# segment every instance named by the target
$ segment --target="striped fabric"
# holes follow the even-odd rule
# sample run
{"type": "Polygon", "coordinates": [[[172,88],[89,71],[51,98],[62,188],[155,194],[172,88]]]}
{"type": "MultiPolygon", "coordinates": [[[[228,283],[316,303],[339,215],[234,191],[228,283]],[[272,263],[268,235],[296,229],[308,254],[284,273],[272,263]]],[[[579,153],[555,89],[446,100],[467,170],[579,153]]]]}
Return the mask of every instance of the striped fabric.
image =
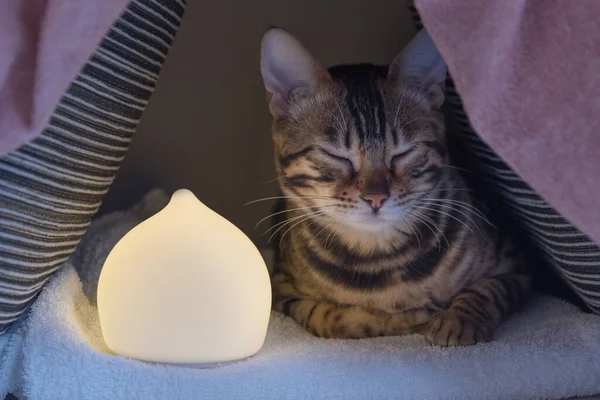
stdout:
{"type": "Polygon", "coordinates": [[[185,8],[185,0],[134,0],[107,34],[101,44],[65,93],[44,132],[37,139],[0,159],[0,333],[5,331],[28,307],[49,278],[74,251],[113,180],[155,86],[162,66],[176,34],[185,8]]]}
{"type": "MultiPolygon", "coordinates": [[[[450,121],[454,129],[449,130],[449,140],[459,144],[463,152],[467,154],[471,171],[477,176],[473,180],[479,183],[478,187],[484,188],[480,192],[488,199],[495,199],[487,202],[490,209],[507,216],[512,224],[525,238],[543,260],[557,271],[559,276],[567,283],[592,311],[600,314],[600,248],[587,237],[568,222],[551,207],[539,196],[497,155],[484,143],[470,125],[451,78],[448,76],[446,94],[450,121]]],[[[409,2],[409,9],[418,30],[423,27],[418,13],[413,4],[409,2]]]]}

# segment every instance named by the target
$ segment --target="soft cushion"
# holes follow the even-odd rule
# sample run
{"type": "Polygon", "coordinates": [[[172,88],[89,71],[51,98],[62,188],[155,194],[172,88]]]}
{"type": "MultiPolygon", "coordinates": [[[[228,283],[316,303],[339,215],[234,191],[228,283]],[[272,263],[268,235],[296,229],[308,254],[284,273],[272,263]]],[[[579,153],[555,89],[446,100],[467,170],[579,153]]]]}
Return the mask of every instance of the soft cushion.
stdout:
{"type": "MultiPolygon", "coordinates": [[[[169,197],[158,191],[150,194],[132,210],[111,213],[95,220],[74,255],[44,290],[33,307],[26,324],[22,324],[12,333],[2,362],[6,367],[0,374],[0,399],[3,386],[27,395],[28,399],[44,400],[71,399],[99,400],[110,399],[144,400],[183,399],[187,400],[316,399],[330,400],[373,399],[462,399],[485,400],[559,398],[600,393],[600,316],[582,313],[574,306],[555,298],[539,296],[497,329],[493,342],[478,345],[448,348],[433,347],[420,335],[352,340],[319,339],[309,334],[290,318],[273,311],[264,347],[256,355],[248,359],[207,369],[141,362],[112,354],[103,340],[95,301],[98,276],[108,253],[128,231],[164,206],[169,197]]],[[[266,251],[262,254],[269,265],[273,260],[272,252],[266,251]]],[[[178,340],[167,335],[164,340],[178,340]]],[[[163,321],[157,314],[157,325],[163,321]]]]}

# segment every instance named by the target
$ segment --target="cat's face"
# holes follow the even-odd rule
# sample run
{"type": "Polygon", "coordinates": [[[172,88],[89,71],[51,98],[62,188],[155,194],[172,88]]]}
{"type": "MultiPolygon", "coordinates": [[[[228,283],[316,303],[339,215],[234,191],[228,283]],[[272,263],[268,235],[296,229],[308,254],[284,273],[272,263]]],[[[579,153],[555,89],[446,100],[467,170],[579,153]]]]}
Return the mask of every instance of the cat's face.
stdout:
{"type": "Polygon", "coordinates": [[[412,219],[411,202],[425,196],[437,186],[441,178],[446,156],[443,119],[438,109],[443,100],[442,86],[446,70],[435,65],[432,79],[430,66],[408,64],[406,59],[429,43],[412,43],[388,68],[369,65],[339,66],[326,71],[320,67],[296,40],[281,30],[272,30],[265,35],[261,64],[271,110],[274,116],[273,131],[278,178],[284,194],[289,197],[288,208],[296,208],[306,217],[366,230],[384,229],[412,219]],[[417,75],[405,75],[407,68],[417,71],[417,75]]]}

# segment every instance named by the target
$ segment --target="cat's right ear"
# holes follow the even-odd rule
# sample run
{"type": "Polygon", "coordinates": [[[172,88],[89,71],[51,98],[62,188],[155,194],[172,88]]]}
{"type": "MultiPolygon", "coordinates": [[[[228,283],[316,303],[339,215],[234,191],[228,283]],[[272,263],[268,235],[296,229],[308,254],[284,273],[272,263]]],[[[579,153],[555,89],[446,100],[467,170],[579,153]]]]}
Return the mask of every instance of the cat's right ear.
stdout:
{"type": "Polygon", "coordinates": [[[285,118],[289,107],[292,96],[300,96],[313,93],[317,90],[319,84],[328,77],[327,73],[298,40],[282,29],[276,28],[270,28],[263,36],[261,44],[261,71],[267,94],[267,99],[272,115],[285,118]]]}
{"type": "Polygon", "coordinates": [[[444,100],[444,94],[446,74],[446,65],[434,42],[426,30],[421,30],[409,43],[405,48],[394,60],[391,64],[389,70],[388,75],[393,79],[400,82],[410,82],[418,86],[424,90],[431,105],[436,108],[440,108],[444,100]]]}

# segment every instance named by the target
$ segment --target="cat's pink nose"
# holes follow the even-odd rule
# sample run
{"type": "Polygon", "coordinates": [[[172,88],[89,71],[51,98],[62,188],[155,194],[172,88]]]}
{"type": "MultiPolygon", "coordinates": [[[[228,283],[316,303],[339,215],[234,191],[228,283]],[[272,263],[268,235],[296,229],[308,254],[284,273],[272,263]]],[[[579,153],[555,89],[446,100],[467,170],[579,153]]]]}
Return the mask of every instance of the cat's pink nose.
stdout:
{"type": "Polygon", "coordinates": [[[370,205],[374,212],[377,212],[382,206],[385,200],[389,197],[387,194],[380,193],[378,194],[365,194],[365,195],[361,197],[366,201],[370,203],[370,205]]]}

